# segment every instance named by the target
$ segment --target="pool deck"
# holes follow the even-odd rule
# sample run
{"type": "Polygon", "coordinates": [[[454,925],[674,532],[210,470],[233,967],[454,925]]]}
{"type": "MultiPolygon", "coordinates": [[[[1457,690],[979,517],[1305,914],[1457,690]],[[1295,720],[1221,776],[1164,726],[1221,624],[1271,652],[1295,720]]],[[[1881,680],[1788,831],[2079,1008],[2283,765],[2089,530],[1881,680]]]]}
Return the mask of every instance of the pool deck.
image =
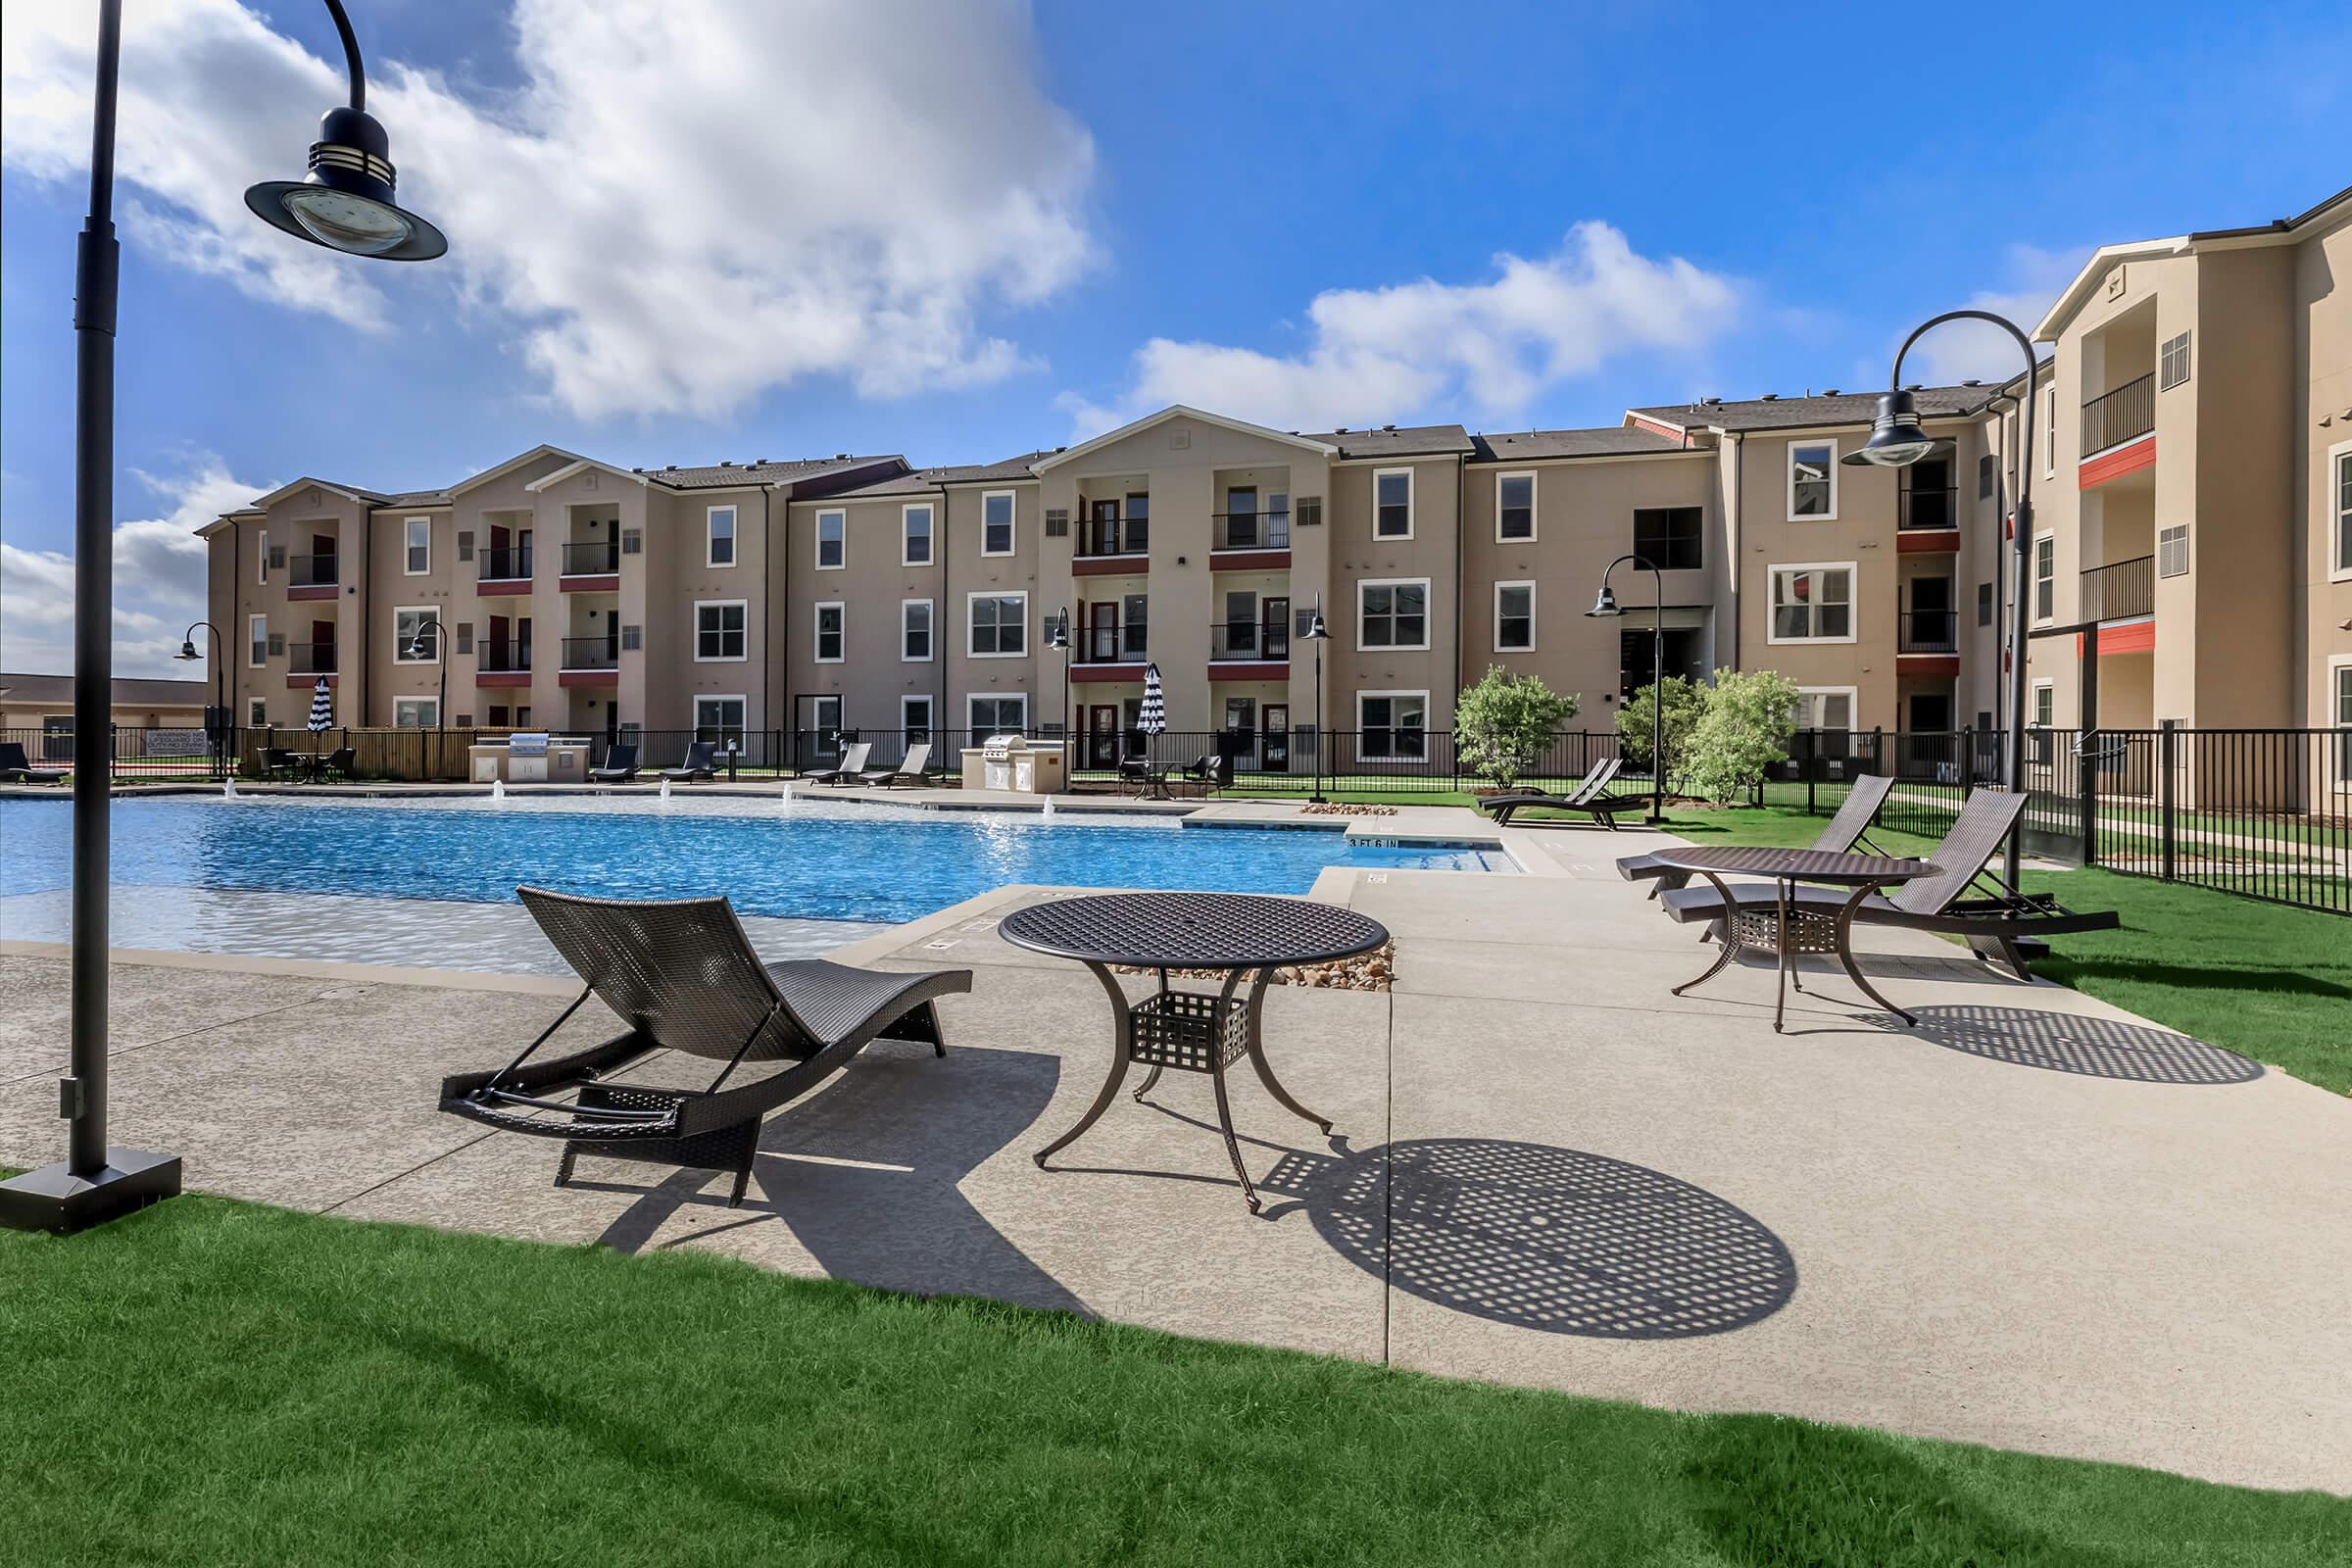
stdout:
{"type": "MultiPolygon", "coordinates": [[[[505,1059],[573,994],[562,980],[180,954],[120,954],[114,977],[116,1140],[185,1154],[192,1187],[310,1209],[635,1250],[688,1247],[900,1290],[975,1294],[1153,1326],[1679,1408],[1776,1411],[2273,1487],[2351,1492],[2352,1101],[2186,1041],[2071,990],[2001,981],[1936,938],[1874,929],[1862,940],[1872,980],[1923,1020],[1904,1030],[1812,959],[1785,1035],[1771,1031],[1772,970],[1742,964],[1682,999],[1667,990],[1705,966],[1695,932],[1667,923],[1610,862],[1665,841],[1643,832],[1531,826],[1501,836],[1530,876],[1329,869],[1313,896],[1375,915],[1397,939],[1393,994],[1276,988],[1266,1002],[1268,1054],[1297,1097],[1336,1121],[1326,1140],[1240,1075],[1234,1112],[1268,1213],[1247,1213],[1215,1131],[1208,1084],[1171,1073],[1142,1104],[1124,1098],[1047,1173],[1029,1154],[1079,1118],[1108,1061],[1105,1003],[1084,970],[1004,944],[997,921],[1051,890],[1006,888],[863,941],[841,956],[886,968],[971,967],[974,991],[946,1004],[950,1056],[881,1046],[768,1126],[750,1200],[729,1211],[723,1176],[584,1159],[572,1188],[552,1187],[557,1145],[482,1131],[433,1109],[441,1075],[505,1059]]],[[[62,1068],[67,1008],[62,949],[0,942],[0,1162],[45,1163],[63,1143],[48,1083],[62,1068]]],[[[1461,809],[1427,808],[1357,821],[1386,834],[1476,832],[1461,809]]],[[[656,1057],[639,1075],[691,1081],[698,1066],[656,1057]]],[[[562,1040],[600,1036],[591,1004],[562,1040]]]]}

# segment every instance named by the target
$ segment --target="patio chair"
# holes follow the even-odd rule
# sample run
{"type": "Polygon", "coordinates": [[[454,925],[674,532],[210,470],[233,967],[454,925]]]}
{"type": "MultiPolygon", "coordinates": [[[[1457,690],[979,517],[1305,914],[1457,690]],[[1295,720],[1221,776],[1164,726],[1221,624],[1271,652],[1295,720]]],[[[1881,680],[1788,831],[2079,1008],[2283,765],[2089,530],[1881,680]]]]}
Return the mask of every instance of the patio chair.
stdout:
{"type": "Polygon", "coordinates": [[[263,753],[263,769],[266,778],[271,780],[299,778],[305,765],[305,756],[287,748],[266,748],[263,753]]]}
{"type": "MultiPolygon", "coordinates": [[[[1890,793],[1893,781],[1890,776],[1868,774],[1856,778],[1839,808],[1809,848],[1820,851],[1846,852],[1860,843],[1869,850],[1865,832],[1890,793]]],[[[1685,887],[1695,873],[1666,865],[1655,853],[1618,858],[1616,866],[1620,875],[1628,881],[1650,880],[1653,899],[1661,891],[1685,887]]]]}
{"type": "Polygon", "coordinates": [[[1155,765],[1147,759],[1123,759],[1116,764],[1120,794],[1132,788],[1139,798],[1161,799],[1169,798],[1168,784],[1170,769],[1163,765],[1155,765]]]}
{"type": "Polygon", "coordinates": [[[864,770],[871,744],[860,742],[849,746],[836,765],[803,770],[799,776],[802,780],[813,783],[846,784],[856,781],[864,770]]]}
{"type": "Polygon", "coordinates": [[[356,779],[354,768],[356,749],[348,746],[339,748],[322,758],[312,759],[307,774],[313,782],[325,782],[332,774],[339,774],[348,783],[356,779]]]}
{"type": "Polygon", "coordinates": [[[670,782],[707,781],[715,778],[714,761],[717,749],[716,743],[698,741],[691,744],[681,764],[675,768],[663,770],[662,777],[670,782]]]}
{"type": "Polygon", "coordinates": [[[637,902],[584,898],[524,886],[516,894],[558,952],[584,981],[582,993],[513,1061],[493,1071],[450,1075],[440,1091],[439,1109],[499,1130],[564,1141],[556,1185],[568,1183],[578,1154],[735,1173],[729,1207],[743,1200],[765,1115],[811,1091],[876,1038],[927,1046],[946,1055],[935,1001],[971,990],[970,970],[885,974],[814,958],[763,964],[725,898],[637,902]],[[528,1059],[592,994],[622,1020],[626,1031],[602,1045],[535,1064],[528,1059]],[[720,1063],[709,1086],[699,1090],[611,1082],[610,1075],[661,1050],[720,1063]],[[785,1063],[771,1076],[726,1087],[739,1066],[785,1063]]]}
{"type": "Polygon", "coordinates": [[[607,783],[634,782],[639,769],[638,763],[639,746],[633,743],[614,743],[608,748],[604,764],[588,770],[588,776],[593,781],[607,783]]]}
{"type": "Polygon", "coordinates": [[[45,784],[65,783],[69,775],[69,770],[34,767],[21,742],[0,742],[0,781],[45,784]]]}
{"type": "Polygon", "coordinates": [[[1216,790],[1233,786],[1234,764],[1232,758],[1219,755],[1204,755],[1173,776],[1186,785],[1199,787],[1204,796],[1216,790]]]}
{"type": "MultiPolygon", "coordinates": [[[[2029,796],[1982,786],[1971,792],[1952,827],[1927,858],[1939,868],[1936,874],[1905,883],[1890,896],[1870,895],[1855,910],[1854,922],[1963,936],[1975,956],[1990,965],[2005,965],[2019,980],[2032,980],[2026,945],[2053,935],[2118,928],[2121,919],[2115,911],[2071,912],[2047,895],[2025,895],[1988,879],[1983,896],[1966,898],[2027,807],[2029,796]]],[[[1677,923],[1720,920],[1725,912],[1723,898],[1711,884],[1662,892],[1659,901],[1677,923]]],[[[1793,906],[1835,914],[1850,898],[1848,889],[1798,886],[1793,906]]],[[[1740,906],[1773,905],[1777,896],[1776,882],[1727,883],[1740,906]]]]}
{"type": "Polygon", "coordinates": [[[902,762],[896,766],[867,770],[858,774],[858,782],[869,786],[894,787],[903,782],[920,786],[929,781],[931,744],[926,742],[910,747],[902,762]]]}
{"type": "Polygon", "coordinates": [[[1538,807],[1592,814],[1612,831],[1616,830],[1615,815],[1648,808],[1648,796],[1616,796],[1605,793],[1622,768],[1622,759],[1610,758],[1587,774],[1576,789],[1560,795],[1537,790],[1520,790],[1484,798],[1476,803],[1482,810],[1491,813],[1496,826],[1508,826],[1517,811],[1538,807]]]}

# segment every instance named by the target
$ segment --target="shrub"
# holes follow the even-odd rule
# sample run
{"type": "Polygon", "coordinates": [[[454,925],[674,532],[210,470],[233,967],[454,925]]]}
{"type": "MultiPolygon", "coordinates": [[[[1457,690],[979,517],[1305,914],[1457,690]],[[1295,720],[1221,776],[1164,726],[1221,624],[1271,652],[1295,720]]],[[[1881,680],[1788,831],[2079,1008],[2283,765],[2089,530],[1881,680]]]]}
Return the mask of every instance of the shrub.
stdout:
{"type": "Polygon", "coordinates": [[[1713,687],[1704,694],[1703,710],[1690,735],[1684,773],[1691,788],[1716,805],[1728,805],[1760,785],[1769,767],[1786,760],[1801,700],[1795,684],[1773,670],[1742,672],[1720,668],[1713,687]]]}
{"type": "MultiPolygon", "coordinates": [[[[1704,709],[1707,687],[1685,676],[1667,676],[1663,682],[1665,705],[1660,740],[1667,767],[1664,776],[1670,784],[1683,775],[1690,735],[1704,709]]],[[[1652,731],[1651,710],[1661,686],[1655,683],[1642,688],[1623,704],[1616,716],[1621,755],[1629,765],[1648,769],[1652,731]]]]}
{"type": "Polygon", "coordinates": [[[1553,692],[1537,676],[1514,676],[1498,666],[1491,666],[1484,677],[1461,694],[1456,707],[1454,737],[1458,765],[1508,789],[1547,748],[1556,729],[1578,712],[1577,699],[1553,692]]]}

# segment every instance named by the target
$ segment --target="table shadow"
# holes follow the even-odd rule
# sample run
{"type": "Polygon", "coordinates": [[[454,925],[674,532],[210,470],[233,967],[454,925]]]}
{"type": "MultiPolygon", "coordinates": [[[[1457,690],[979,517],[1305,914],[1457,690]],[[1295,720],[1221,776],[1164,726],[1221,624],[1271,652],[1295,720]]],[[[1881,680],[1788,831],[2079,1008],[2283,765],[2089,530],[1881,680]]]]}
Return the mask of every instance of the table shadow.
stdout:
{"type": "Polygon", "coordinates": [[[2255,1081],[2265,1074],[2264,1066],[2236,1054],[2171,1031],[2124,1020],[2005,1006],[1954,1005],[1914,1007],[1918,1026],[1899,1030],[1950,1050],[2008,1063],[2115,1080],[2195,1086],[2226,1086],[2255,1081]]]}

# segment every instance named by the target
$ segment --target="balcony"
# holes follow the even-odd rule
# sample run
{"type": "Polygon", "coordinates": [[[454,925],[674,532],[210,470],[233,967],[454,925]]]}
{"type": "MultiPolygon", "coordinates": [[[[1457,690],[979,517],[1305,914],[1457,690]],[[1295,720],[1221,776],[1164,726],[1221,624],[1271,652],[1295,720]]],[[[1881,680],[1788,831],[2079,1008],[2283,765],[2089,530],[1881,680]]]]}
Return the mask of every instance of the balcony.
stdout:
{"type": "Polygon", "coordinates": [[[482,687],[527,687],[531,684],[532,649],[530,644],[510,639],[502,642],[484,642],[477,644],[476,685],[482,687]]]}
{"type": "Polygon", "coordinates": [[[2082,410],[2082,459],[2086,464],[2101,453],[2150,433],[2154,430],[2155,377],[2151,372],[2085,403],[2082,410]]]}
{"type": "Polygon", "coordinates": [[[1243,621],[1217,621],[1210,624],[1210,660],[1214,662],[1287,663],[1289,657],[1290,628],[1285,624],[1243,621]]]}
{"type": "Polygon", "coordinates": [[[1149,518],[1141,516],[1085,518],[1078,521],[1073,572],[1077,575],[1128,573],[1144,569],[1149,550],[1149,518]]]}
{"type": "Polygon", "coordinates": [[[2084,570],[2080,577],[2079,617],[2086,621],[2105,622],[2150,616],[2153,612],[2154,556],[2144,556],[2084,570]]]}
{"type": "Polygon", "coordinates": [[[338,557],[333,554],[291,555],[287,559],[288,583],[287,598],[294,601],[335,599],[338,591],[338,557]]]}
{"type": "Polygon", "coordinates": [[[335,673],[337,668],[336,646],[333,642],[296,643],[287,644],[288,671],[290,675],[312,676],[335,673]]]}
{"type": "MultiPolygon", "coordinates": [[[[1125,623],[1079,628],[1074,637],[1072,659],[1074,668],[1090,666],[1139,666],[1148,662],[1147,624],[1131,620],[1125,623]]],[[[1098,674],[1097,679],[1112,677],[1098,674]]]]}
{"type": "Polygon", "coordinates": [[[530,546],[515,547],[494,547],[483,550],[477,556],[480,593],[493,595],[509,595],[528,592],[533,571],[534,552],[530,546]]]}
{"type": "Polygon", "coordinates": [[[562,548],[562,589],[567,592],[596,592],[616,591],[618,586],[619,549],[617,540],[565,543],[562,548]]]}
{"type": "Polygon", "coordinates": [[[1219,551],[1288,550],[1290,546],[1290,515],[1287,512],[1212,514],[1212,550],[1219,551]]]}
{"type": "Polygon", "coordinates": [[[562,673],[566,676],[576,673],[592,674],[616,671],[618,666],[619,641],[617,633],[562,638],[562,673]]]}
{"type": "Polygon", "coordinates": [[[1949,531],[1959,527],[1956,486],[1938,487],[1903,487],[1898,493],[1898,511],[1897,525],[1899,530],[1949,531]]]}
{"type": "Polygon", "coordinates": [[[1905,610],[1900,612],[1898,628],[1898,653],[1937,655],[1957,653],[1957,612],[1949,610],[1905,610]]]}

